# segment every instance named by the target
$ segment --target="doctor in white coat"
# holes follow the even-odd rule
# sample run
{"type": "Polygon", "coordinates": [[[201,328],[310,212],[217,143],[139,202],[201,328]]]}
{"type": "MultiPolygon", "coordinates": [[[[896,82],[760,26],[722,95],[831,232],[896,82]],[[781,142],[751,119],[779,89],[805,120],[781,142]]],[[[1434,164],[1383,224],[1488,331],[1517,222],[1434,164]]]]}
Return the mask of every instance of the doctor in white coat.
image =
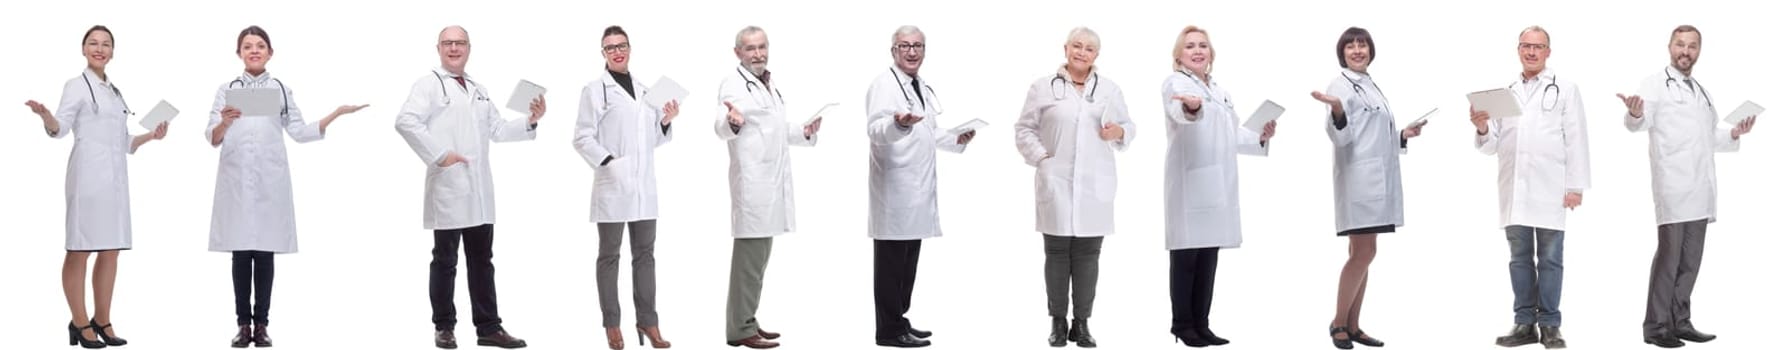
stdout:
{"type": "Polygon", "coordinates": [[[453,331],[457,321],[453,300],[453,286],[457,271],[459,249],[463,238],[468,264],[468,280],[479,344],[507,348],[525,348],[526,342],[510,335],[503,329],[497,308],[491,250],[495,218],[494,184],[488,154],[490,143],[534,140],[536,125],[545,112],[544,96],[531,102],[529,117],[504,120],[484,87],[464,73],[471,49],[467,32],[459,26],[450,26],[440,32],[437,43],[441,66],[415,82],[396,119],[395,128],[426,167],[423,227],[434,231],[433,259],[430,265],[430,299],[436,331],[435,344],[442,348],[458,347],[453,331]]]}
{"type": "Polygon", "coordinates": [[[736,33],[734,52],[741,63],[721,82],[719,90],[720,114],[715,123],[715,133],[728,144],[733,246],[726,317],[726,338],[728,345],[755,348],[772,348],[780,345],[770,340],[779,338],[781,334],[761,329],[755,316],[772,245],[772,238],[795,230],[794,194],[789,146],[814,146],[821,120],[805,125],[786,120],[786,108],[782,95],[771,80],[767,69],[769,46],[767,35],[761,27],[749,26],[736,33]]]}
{"type": "Polygon", "coordinates": [[[209,144],[220,149],[211,221],[209,251],[231,253],[237,332],[231,346],[244,348],[252,343],[260,347],[273,346],[267,330],[272,285],[275,269],[274,254],[297,253],[296,225],[292,186],[283,133],[300,143],[322,140],[329,126],[339,116],[358,111],[366,106],[341,106],[319,122],[307,123],[287,86],[265,70],[274,53],[269,34],[261,27],[251,26],[238,33],[236,52],[244,64],[243,74],[218,88],[205,134],[209,144]],[[226,92],[235,89],[278,89],[282,98],[277,115],[244,115],[240,108],[226,104],[226,92]],[[252,291],[255,303],[249,303],[252,291]]]}
{"type": "Polygon", "coordinates": [[[925,34],[915,26],[902,26],[893,33],[890,50],[894,65],[877,75],[866,94],[867,133],[870,139],[869,236],[873,239],[874,287],[876,318],[876,343],[881,346],[910,347],[929,346],[931,332],[914,329],[904,314],[910,309],[922,240],[942,235],[939,219],[935,156],[940,149],[960,154],[974,135],[973,131],[953,137],[948,136],[949,130],[941,127],[936,117],[943,112],[937,94],[918,73],[926,54],[925,34]]]}
{"type": "Polygon", "coordinates": [[[1186,26],[1176,36],[1172,59],[1174,71],[1163,83],[1162,94],[1169,146],[1164,170],[1165,246],[1170,252],[1170,288],[1173,318],[1170,330],[1177,340],[1188,346],[1224,345],[1230,342],[1214,334],[1210,328],[1209,316],[1219,249],[1239,248],[1242,242],[1237,155],[1267,156],[1268,142],[1275,134],[1278,122],[1270,122],[1260,131],[1245,128],[1228,91],[1212,80],[1211,73],[1215,59],[1215,50],[1206,31],[1196,26],[1186,26]]]}
{"type": "Polygon", "coordinates": [[[1471,119],[1476,128],[1475,145],[1483,154],[1498,156],[1500,224],[1504,229],[1511,253],[1510,276],[1514,295],[1514,326],[1510,333],[1497,339],[1497,344],[1508,347],[1539,343],[1550,350],[1567,346],[1559,331],[1562,319],[1559,307],[1562,287],[1564,236],[1567,212],[1581,204],[1583,193],[1591,184],[1584,110],[1577,85],[1562,79],[1545,65],[1550,53],[1550,36],[1542,27],[1534,26],[1522,30],[1517,53],[1523,65],[1520,80],[1509,85],[1521,107],[1522,115],[1495,119],[1474,107],[1471,119]]]}
{"type": "Polygon", "coordinates": [[[1691,76],[1702,46],[1701,32],[1693,26],[1684,25],[1673,29],[1668,46],[1670,65],[1642,80],[1636,95],[1617,95],[1627,107],[1624,125],[1632,132],[1648,131],[1653,195],[1658,242],[1651,270],[1647,306],[1642,330],[1645,343],[1668,348],[1681,347],[1684,341],[1706,342],[1716,337],[1696,330],[1690,321],[1691,294],[1699,274],[1707,228],[1716,218],[1716,183],[1715,152],[1738,152],[1740,136],[1750,132],[1756,116],[1749,116],[1735,126],[1723,126],[1704,85],[1691,76]]]}
{"type": "Polygon", "coordinates": [[[1070,340],[1083,347],[1095,347],[1096,343],[1087,326],[1096,292],[1099,255],[1103,237],[1115,231],[1114,205],[1117,183],[1115,153],[1128,147],[1135,135],[1135,126],[1130,117],[1119,84],[1097,73],[1094,64],[1100,49],[1099,35],[1084,26],[1072,29],[1064,45],[1066,63],[1052,75],[1038,79],[1030,87],[1019,118],[1014,125],[1017,150],[1027,164],[1035,167],[1036,209],[1035,228],[1044,238],[1047,307],[1052,320],[1051,345],[1060,347],[1070,340]],[[1071,304],[1071,289],[1074,321],[1072,327],[1066,318],[1071,304]]]}
{"type": "Polygon", "coordinates": [[[595,172],[589,221],[598,224],[599,248],[597,263],[598,292],[607,342],[611,349],[621,349],[624,344],[619,326],[621,314],[617,287],[623,228],[631,234],[632,280],[637,332],[644,339],[651,339],[655,348],[668,348],[671,344],[661,338],[656,307],[656,272],[654,254],[658,213],[655,149],[671,141],[671,121],[679,115],[679,101],[670,101],[661,106],[650,106],[644,99],[647,94],[646,85],[635,79],[628,67],[631,57],[631,42],[626,31],[617,25],[604,28],[601,40],[606,69],[599,79],[589,83],[580,94],[580,107],[572,145],[595,172]]]}
{"type": "Polygon", "coordinates": [[[70,345],[80,345],[86,348],[125,345],[127,341],[110,330],[111,308],[119,252],[132,248],[129,189],[126,157],[148,141],[165,138],[167,123],[161,123],[153,132],[137,135],[128,134],[127,118],[133,113],[106,72],[106,66],[113,57],[113,35],[106,26],[93,26],[83,36],[82,54],[87,59],[84,73],[64,83],[58,107],[53,112],[35,99],[25,103],[42,121],[45,132],[52,138],[61,138],[72,133],[76,134],[67,169],[66,186],[66,227],[65,260],[62,266],[62,287],[72,318],[68,326],[70,345]],[[96,254],[92,275],[94,311],[90,319],[86,307],[85,288],[88,258],[96,254]]]}
{"type": "Polygon", "coordinates": [[[1359,328],[1360,314],[1369,274],[1368,270],[1376,254],[1377,234],[1394,232],[1403,225],[1403,198],[1400,157],[1409,140],[1419,135],[1426,121],[1400,128],[1389,106],[1388,100],[1366,68],[1376,59],[1376,46],[1370,33],[1359,27],[1350,27],[1343,32],[1336,46],[1336,56],[1342,70],[1325,91],[1313,91],[1312,97],[1327,105],[1329,122],[1324,123],[1324,129],[1334,145],[1334,180],[1336,235],[1349,237],[1349,256],[1342,270],[1337,295],[1336,312],[1329,329],[1333,344],[1340,349],[1352,349],[1354,343],[1375,347],[1383,346],[1383,342],[1367,335],[1359,328]]]}

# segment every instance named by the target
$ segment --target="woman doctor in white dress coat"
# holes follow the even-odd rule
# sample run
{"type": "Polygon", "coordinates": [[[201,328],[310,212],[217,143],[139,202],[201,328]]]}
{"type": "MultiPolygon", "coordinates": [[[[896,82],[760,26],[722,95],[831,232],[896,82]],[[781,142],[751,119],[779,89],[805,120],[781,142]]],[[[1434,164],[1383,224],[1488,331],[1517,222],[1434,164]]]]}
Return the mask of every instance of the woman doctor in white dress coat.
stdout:
{"type": "Polygon", "coordinates": [[[1117,183],[1115,152],[1127,148],[1136,133],[1118,84],[1098,74],[1093,67],[1101,46],[1098,35],[1085,27],[1072,29],[1064,46],[1066,62],[1055,74],[1037,80],[1030,88],[1020,117],[1014,126],[1017,149],[1027,164],[1035,167],[1036,209],[1035,229],[1043,234],[1045,253],[1045,274],[1048,309],[1053,321],[1049,344],[1059,347],[1073,340],[1081,347],[1092,347],[1096,344],[1087,327],[1096,290],[1100,248],[1104,237],[1114,231],[1114,201],[1117,183]],[[1071,328],[1066,318],[1071,301],[1071,288],[1074,322],[1071,328]]]}
{"type": "Polygon", "coordinates": [[[1196,26],[1186,26],[1177,35],[1173,52],[1174,71],[1163,84],[1163,99],[1169,145],[1165,167],[1165,237],[1170,256],[1170,289],[1173,314],[1171,332],[1182,344],[1197,347],[1230,343],[1210,330],[1209,316],[1219,249],[1240,247],[1241,241],[1237,154],[1267,156],[1268,142],[1274,135],[1278,122],[1270,122],[1259,132],[1242,127],[1230,95],[1223,87],[1212,82],[1211,70],[1216,55],[1206,31],[1196,26]]]}
{"type": "Polygon", "coordinates": [[[636,328],[642,342],[651,340],[654,348],[670,348],[670,343],[661,337],[656,309],[656,265],[654,254],[658,213],[655,149],[671,141],[671,121],[679,115],[679,102],[674,100],[659,106],[651,106],[644,99],[647,94],[646,85],[635,79],[628,68],[631,58],[631,42],[626,31],[617,25],[604,28],[601,41],[606,68],[599,79],[588,83],[580,96],[580,106],[572,144],[594,172],[590,221],[598,225],[598,256],[596,266],[602,321],[610,350],[624,347],[623,334],[619,328],[621,313],[617,288],[623,228],[629,235],[636,328]]]}
{"type": "Polygon", "coordinates": [[[231,343],[236,347],[245,347],[252,343],[260,348],[273,345],[266,331],[274,271],[274,254],[297,253],[296,227],[292,185],[282,132],[298,143],[322,140],[329,125],[341,115],[355,112],[367,106],[342,106],[318,122],[306,124],[290,89],[265,70],[274,53],[268,33],[258,26],[251,26],[238,33],[236,52],[244,64],[244,74],[220,86],[216,94],[205,136],[211,145],[220,149],[211,221],[209,251],[231,253],[237,332],[231,343]],[[245,115],[238,107],[226,105],[226,92],[235,89],[278,89],[282,98],[277,115],[245,115]],[[250,304],[251,284],[255,303],[250,304]]]}
{"type": "Polygon", "coordinates": [[[1403,207],[1400,156],[1409,139],[1418,136],[1426,121],[1403,128],[1397,125],[1386,98],[1366,69],[1376,57],[1376,47],[1370,34],[1364,29],[1352,27],[1344,31],[1337,43],[1336,54],[1342,70],[1324,92],[1312,92],[1313,98],[1327,105],[1329,118],[1324,127],[1334,146],[1334,169],[1335,215],[1337,235],[1349,237],[1349,257],[1341,273],[1337,297],[1336,312],[1329,329],[1333,344],[1340,349],[1352,349],[1354,343],[1375,347],[1383,346],[1383,342],[1366,335],[1359,327],[1359,315],[1367,284],[1368,269],[1376,253],[1377,234],[1395,232],[1403,223],[1403,207]]]}
{"type": "Polygon", "coordinates": [[[127,119],[132,112],[106,73],[106,66],[113,57],[113,38],[109,28],[94,25],[83,36],[82,54],[86,59],[86,70],[79,76],[65,82],[58,107],[54,113],[37,101],[27,101],[26,105],[42,119],[45,131],[55,139],[77,132],[67,168],[66,187],[66,253],[62,271],[62,286],[72,317],[68,327],[70,344],[90,348],[125,345],[127,341],[110,330],[112,292],[115,286],[118,252],[132,247],[126,157],[148,141],[162,139],[166,133],[165,121],[150,133],[132,136],[128,134],[127,119]],[[98,254],[93,270],[94,312],[90,319],[86,311],[84,293],[88,256],[98,254]]]}

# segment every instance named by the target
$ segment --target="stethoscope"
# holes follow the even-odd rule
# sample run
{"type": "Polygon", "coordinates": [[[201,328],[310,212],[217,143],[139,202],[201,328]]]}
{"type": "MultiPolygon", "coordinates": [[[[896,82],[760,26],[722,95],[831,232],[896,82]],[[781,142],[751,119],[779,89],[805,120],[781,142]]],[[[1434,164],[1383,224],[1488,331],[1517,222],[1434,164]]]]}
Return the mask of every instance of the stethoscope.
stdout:
{"type": "MultiPolygon", "coordinates": [[[[1389,104],[1388,96],[1387,98],[1381,89],[1376,84],[1376,82],[1369,81],[1369,85],[1372,86],[1374,91],[1377,92],[1381,100],[1381,104],[1377,106],[1366,106],[1364,111],[1371,112],[1386,108],[1385,105],[1389,104]]],[[[1358,83],[1358,81],[1350,77],[1345,73],[1340,74],[1351,83],[1352,89],[1357,96],[1365,96],[1365,90],[1362,85],[1358,83]]]]}
{"type": "MultiPolygon", "coordinates": [[[[1200,88],[1200,90],[1205,93],[1200,97],[1205,100],[1211,100],[1213,95],[1209,88],[1203,84],[1200,80],[1191,73],[1184,70],[1176,70],[1180,73],[1194,81],[1194,85],[1200,88]]],[[[1225,108],[1234,108],[1228,96],[1226,96],[1221,102],[1225,108]]]]}
{"type": "MultiPolygon", "coordinates": [[[[290,107],[286,88],[281,81],[276,78],[272,79],[279,87],[282,97],[282,108],[280,112],[282,117],[288,116],[290,107]]],[[[233,89],[239,86],[243,87],[247,87],[247,82],[240,78],[236,78],[227,87],[233,89]]]]}
{"type": "MultiPolygon", "coordinates": [[[[1543,88],[1542,97],[1543,110],[1549,112],[1556,108],[1559,100],[1560,89],[1557,84],[1557,76],[1555,76],[1550,79],[1549,83],[1543,88]],[[1552,97],[1552,102],[1547,102],[1547,97],[1550,92],[1552,97]]],[[[1512,83],[1509,87],[1513,90],[1517,83],[1512,83]]]]}
{"type": "MultiPolygon", "coordinates": [[[[764,89],[762,85],[760,85],[755,81],[746,75],[742,68],[740,68],[735,70],[737,72],[745,83],[748,94],[752,94],[755,100],[756,99],[755,94],[752,93],[755,85],[759,89],[764,89]]],[[[783,98],[779,90],[771,90],[774,94],[778,103],[783,103],[783,98]]]]}
{"type": "Polygon", "coordinates": [[[1684,85],[1693,91],[1699,91],[1703,96],[1705,101],[1712,107],[1712,101],[1707,94],[1706,89],[1697,89],[1693,86],[1697,84],[1692,81],[1687,85],[1671,76],[1667,70],[1665,85],[1675,99],[1676,102],[1684,102],[1683,94],[1672,88],[1675,85],[1684,85]]]}
{"type": "MultiPolygon", "coordinates": [[[[468,78],[461,77],[466,83],[466,90],[473,92],[476,101],[489,101],[489,99],[479,87],[479,84],[468,78]]],[[[452,104],[452,99],[448,97],[447,93],[448,89],[445,84],[445,79],[443,75],[438,72],[433,72],[437,78],[440,85],[444,100],[450,105],[452,104]]]]}
{"type": "MultiPolygon", "coordinates": [[[[1067,77],[1061,74],[1057,74],[1051,81],[1051,85],[1053,90],[1053,95],[1057,101],[1064,99],[1067,94],[1066,89],[1070,82],[1067,77]]],[[[1085,97],[1086,102],[1090,103],[1094,102],[1094,94],[1097,90],[1099,83],[1098,75],[1090,72],[1088,82],[1084,83],[1090,86],[1085,97]]]]}
{"type": "MultiPolygon", "coordinates": [[[[894,83],[896,83],[898,88],[901,89],[903,98],[906,99],[909,106],[915,105],[912,98],[906,94],[907,86],[900,83],[899,76],[893,68],[890,68],[891,75],[895,77],[894,83]]],[[[922,84],[926,91],[925,92],[932,92],[936,98],[936,94],[928,84],[922,84]]],[[[926,107],[922,95],[920,104],[921,108],[926,107]]],[[[925,93],[920,91],[914,91],[914,95],[925,93]]]]}
{"type": "MultiPolygon", "coordinates": [[[[97,101],[97,94],[89,78],[84,73],[82,76],[83,80],[89,88],[90,92],[90,99],[94,105],[96,110],[101,107],[97,101]]],[[[122,97],[121,91],[114,85],[108,87],[119,97],[120,102],[124,107],[123,113],[126,115],[134,115],[127,103],[122,97]]]]}

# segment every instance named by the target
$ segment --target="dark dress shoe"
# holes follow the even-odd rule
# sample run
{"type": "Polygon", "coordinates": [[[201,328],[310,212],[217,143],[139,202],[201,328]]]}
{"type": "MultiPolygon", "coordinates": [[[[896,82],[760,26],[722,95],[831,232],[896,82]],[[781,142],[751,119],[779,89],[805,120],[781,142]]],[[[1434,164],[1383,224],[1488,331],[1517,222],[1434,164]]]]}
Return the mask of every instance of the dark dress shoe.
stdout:
{"type": "Polygon", "coordinates": [[[452,330],[437,330],[435,336],[434,340],[436,347],[443,349],[457,349],[457,340],[452,330]]]}
{"type": "Polygon", "coordinates": [[[931,337],[934,334],[930,331],[921,330],[909,328],[908,333],[917,338],[923,339],[931,337]]]}
{"type": "Polygon", "coordinates": [[[110,324],[99,324],[91,319],[89,325],[92,326],[99,340],[108,346],[123,346],[129,344],[126,339],[109,334],[108,329],[113,326],[110,324]]]}
{"type": "Polygon", "coordinates": [[[1675,332],[1675,337],[1682,340],[1699,343],[1704,343],[1716,339],[1716,335],[1702,333],[1690,327],[1685,327],[1675,332]]]}
{"type": "Polygon", "coordinates": [[[880,346],[906,348],[912,348],[925,347],[931,345],[930,341],[921,339],[911,334],[904,334],[894,338],[877,340],[876,344],[880,346]]]}
{"type": "Polygon", "coordinates": [[[1526,345],[1539,343],[1539,336],[1534,325],[1528,324],[1521,324],[1512,328],[1509,334],[1496,338],[1496,344],[1505,347],[1516,347],[1526,345]]]}
{"type": "Polygon", "coordinates": [[[781,333],[772,332],[761,329],[758,329],[756,332],[758,337],[762,338],[766,340],[773,340],[777,339],[781,337],[781,333]]]}
{"type": "Polygon", "coordinates": [[[1217,346],[1225,345],[1231,343],[1228,340],[1217,336],[1208,328],[1202,328],[1197,330],[1197,334],[1204,340],[1212,345],[1217,346]]]}
{"type": "Polygon", "coordinates": [[[274,346],[268,334],[266,329],[266,325],[256,325],[251,340],[256,348],[270,347],[274,346]]]}
{"type": "Polygon", "coordinates": [[[96,329],[92,323],[86,326],[75,326],[72,321],[68,324],[69,340],[69,345],[73,346],[77,345],[87,349],[101,349],[108,346],[100,339],[96,338],[92,340],[88,340],[82,333],[83,331],[96,329]]]}
{"type": "Polygon", "coordinates": [[[1097,343],[1092,335],[1086,319],[1075,319],[1072,324],[1069,333],[1070,340],[1075,342],[1078,347],[1085,348],[1090,348],[1097,347],[1097,343]]]}
{"type": "Polygon", "coordinates": [[[1561,349],[1566,347],[1566,343],[1561,334],[1559,327],[1555,326],[1543,326],[1539,328],[1539,340],[1545,349],[1561,349]]]}
{"type": "Polygon", "coordinates": [[[1051,333],[1048,342],[1050,347],[1065,347],[1069,339],[1069,327],[1068,322],[1065,318],[1057,317],[1052,320],[1051,333]]]}
{"type": "Polygon", "coordinates": [[[1176,341],[1188,347],[1202,348],[1213,345],[1198,335],[1194,332],[1189,332],[1185,334],[1175,334],[1176,341]]]}
{"type": "Polygon", "coordinates": [[[236,348],[245,348],[249,347],[253,339],[253,331],[251,326],[247,325],[240,325],[238,333],[231,341],[231,347],[236,348]]]}
{"type": "Polygon", "coordinates": [[[1334,347],[1345,350],[1353,349],[1353,342],[1349,338],[1346,327],[1337,327],[1333,326],[1328,329],[1330,339],[1334,347]],[[1336,336],[1342,336],[1342,339],[1337,339],[1336,336]]]}
{"type": "Polygon", "coordinates": [[[500,330],[490,335],[482,336],[478,337],[477,344],[480,346],[494,346],[507,349],[523,348],[527,346],[526,342],[522,339],[511,336],[507,331],[500,330]]]}
{"type": "Polygon", "coordinates": [[[766,349],[778,347],[781,344],[770,341],[760,335],[754,335],[743,339],[738,340],[728,341],[727,345],[734,347],[743,346],[754,349],[766,349]]]}
{"type": "Polygon", "coordinates": [[[1384,342],[1366,335],[1363,331],[1357,329],[1348,334],[1348,338],[1353,342],[1370,347],[1384,347],[1384,342]]]}
{"type": "Polygon", "coordinates": [[[1685,344],[1674,336],[1668,335],[1649,335],[1644,338],[1644,342],[1647,344],[1654,345],[1663,348],[1676,348],[1683,347],[1685,344]]]}

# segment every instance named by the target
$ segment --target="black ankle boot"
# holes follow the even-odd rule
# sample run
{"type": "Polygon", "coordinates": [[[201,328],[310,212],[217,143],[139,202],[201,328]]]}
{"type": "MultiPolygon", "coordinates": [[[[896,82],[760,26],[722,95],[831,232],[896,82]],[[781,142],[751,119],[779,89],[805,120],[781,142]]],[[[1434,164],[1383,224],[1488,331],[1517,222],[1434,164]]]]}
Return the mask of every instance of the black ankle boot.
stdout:
{"type": "Polygon", "coordinates": [[[1068,339],[1069,325],[1067,319],[1060,317],[1055,317],[1052,321],[1051,334],[1049,338],[1049,345],[1052,347],[1061,347],[1066,346],[1068,339]]]}
{"type": "Polygon", "coordinates": [[[1069,339],[1076,342],[1077,346],[1084,348],[1092,348],[1097,346],[1096,342],[1092,336],[1086,319],[1075,319],[1069,332],[1069,339]]]}

